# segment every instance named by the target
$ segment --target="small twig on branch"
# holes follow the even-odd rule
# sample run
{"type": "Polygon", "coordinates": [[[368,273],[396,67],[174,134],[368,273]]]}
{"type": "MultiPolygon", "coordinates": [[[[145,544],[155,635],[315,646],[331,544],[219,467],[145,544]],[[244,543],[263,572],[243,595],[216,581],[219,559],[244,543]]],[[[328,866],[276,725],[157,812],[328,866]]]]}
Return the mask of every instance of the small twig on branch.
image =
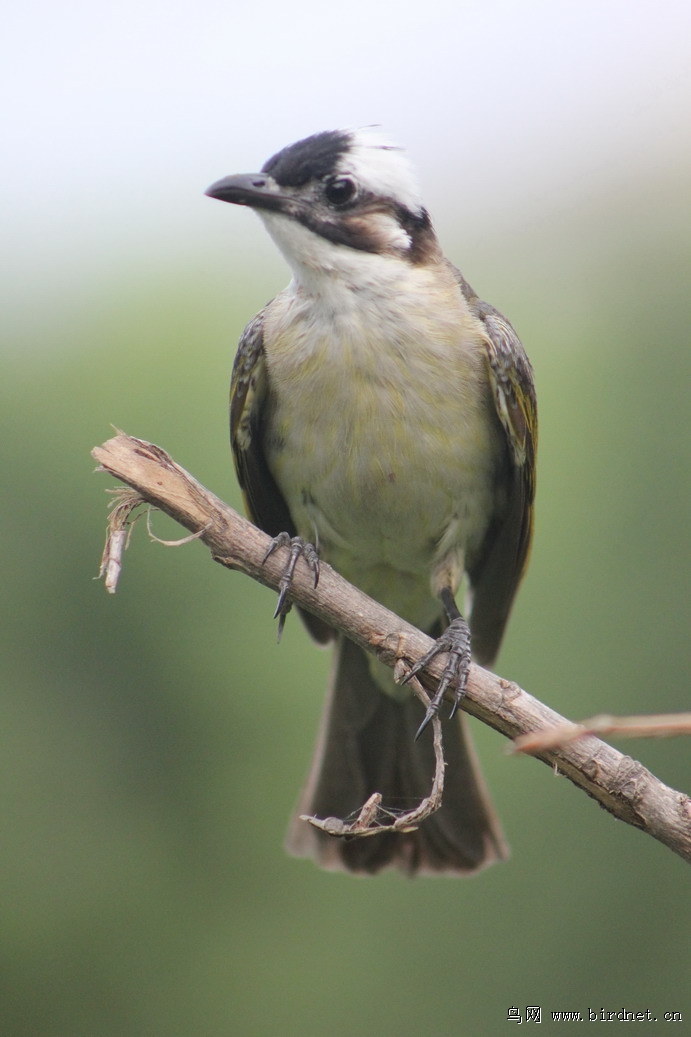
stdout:
{"type": "MultiPolygon", "coordinates": [[[[206,489],[158,447],[121,433],[92,452],[101,467],[137,491],[140,496],[200,537],[216,562],[243,572],[276,591],[284,571],[283,552],[275,552],[263,563],[270,539],[206,489]]],[[[654,837],[691,862],[691,799],[661,782],[641,764],[589,734],[560,747],[535,750],[534,756],[563,774],[615,816],[654,837]]],[[[319,584],[315,589],[312,572],[298,565],[290,597],[391,667],[403,658],[410,665],[426,653],[432,640],[346,582],[329,565],[321,563],[319,584]]],[[[514,684],[472,664],[463,709],[510,738],[569,723],[564,718],[514,684]]],[[[426,688],[434,690],[441,676],[442,663],[436,660],[420,675],[426,688]]]]}
{"type": "MultiPolygon", "coordinates": [[[[378,792],[370,796],[351,823],[332,816],[322,819],[308,815],[300,815],[300,819],[308,822],[328,835],[342,837],[365,837],[386,832],[412,832],[442,806],[445,762],[443,757],[442,724],[437,712],[432,717],[433,745],[435,760],[435,772],[429,796],[424,797],[413,809],[403,812],[394,812],[382,806],[382,795],[378,792]]],[[[413,676],[410,680],[411,687],[426,709],[430,706],[431,700],[417,678],[413,676]]]]}
{"type": "Polygon", "coordinates": [[[147,504],[146,500],[138,493],[130,489],[119,489],[106,491],[113,495],[114,503],[110,511],[106,539],[98,576],[104,578],[106,590],[115,595],[122,568],[122,557],[129,543],[134,524],[142,513],[134,515],[135,510],[147,504]]]}
{"type": "Polygon", "coordinates": [[[626,737],[667,737],[691,734],[691,713],[615,717],[610,715],[601,714],[577,723],[567,722],[557,726],[517,737],[512,748],[514,752],[532,753],[541,750],[558,748],[585,736],[593,734],[605,734],[626,737]]]}

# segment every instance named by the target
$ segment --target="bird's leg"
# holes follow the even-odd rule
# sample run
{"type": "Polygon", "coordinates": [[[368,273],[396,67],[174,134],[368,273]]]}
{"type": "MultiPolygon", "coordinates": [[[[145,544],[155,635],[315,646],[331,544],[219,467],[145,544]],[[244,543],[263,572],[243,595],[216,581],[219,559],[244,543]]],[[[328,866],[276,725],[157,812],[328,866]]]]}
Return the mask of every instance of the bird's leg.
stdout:
{"type": "Polygon", "coordinates": [[[437,690],[428,707],[424,718],[415,736],[417,740],[434,716],[438,714],[447,688],[452,687],[454,696],[450,717],[454,716],[466,691],[467,682],[471,658],[470,649],[470,628],[457,607],[452,591],[446,586],[439,594],[449,621],[449,625],[430,650],[411,669],[402,682],[405,683],[427,666],[434,658],[443,653],[448,653],[448,659],[437,690]]]}
{"type": "Polygon", "coordinates": [[[271,543],[263,558],[264,564],[274,551],[281,547],[289,547],[290,554],[286,567],[279,583],[279,595],[273,619],[278,617],[277,641],[280,641],[284,627],[286,618],[293,605],[288,596],[292,584],[295,567],[299,558],[303,557],[314,576],[314,585],[316,589],[319,578],[319,560],[316,548],[309,542],[298,536],[292,536],[286,532],[282,532],[272,539],[271,543]]]}

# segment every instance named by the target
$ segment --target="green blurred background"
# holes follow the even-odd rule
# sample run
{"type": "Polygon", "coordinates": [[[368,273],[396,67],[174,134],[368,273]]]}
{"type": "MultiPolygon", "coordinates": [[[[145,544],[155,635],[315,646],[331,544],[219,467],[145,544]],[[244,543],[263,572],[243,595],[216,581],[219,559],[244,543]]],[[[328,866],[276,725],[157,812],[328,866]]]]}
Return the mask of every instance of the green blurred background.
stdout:
{"type": "MultiPolygon", "coordinates": [[[[53,10],[36,3],[15,14],[3,46],[8,84],[3,291],[2,720],[1,1033],[10,1037],[219,1037],[223,1035],[485,1035],[506,1032],[508,1007],[542,1006],[545,1032],[561,1033],[549,1014],[563,1010],[682,1012],[685,1031],[690,1021],[688,866],[664,847],[618,822],[535,760],[508,758],[502,738],[474,723],[476,742],[514,854],[509,862],[466,882],[327,875],[282,853],[283,831],[309,761],[328,668],[328,654],[313,648],[296,620],[276,647],[270,592],[214,565],[199,544],[172,551],[150,542],[138,525],[114,599],[96,582],[111,479],[94,473],[89,450],[112,434],[110,424],[160,444],[215,492],[239,507],[227,440],[227,385],[235,342],[245,322],[287,279],[280,259],[253,216],[202,198],[204,186],[226,173],[254,168],[283,144],[320,129],[379,121],[410,147],[446,249],[476,288],[514,321],[535,364],[541,419],[537,529],[532,561],[497,669],[567,716],[688,709],[691,450],[689,431],[691,204],[687,5],[641,4],[426,4],[424,13],[358,3],[336,12],[313,3],[251,12],[146,2],[105,13],[78,2],[53,10]]],[[[620,743],[669,785],[690,790],[688,740],[620,743]]],[[[173,539],[176,527],[158,516],[153,529],[173,539]]]]}

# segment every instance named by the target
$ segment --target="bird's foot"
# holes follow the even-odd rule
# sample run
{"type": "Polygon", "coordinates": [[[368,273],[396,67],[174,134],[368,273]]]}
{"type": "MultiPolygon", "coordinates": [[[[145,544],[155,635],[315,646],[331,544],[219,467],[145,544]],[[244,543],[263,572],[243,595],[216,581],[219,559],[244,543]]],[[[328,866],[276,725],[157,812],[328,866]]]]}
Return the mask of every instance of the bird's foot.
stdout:
{"type": "Polygon", "coordinates": [[[438,638],[433,646],[411,669],[402,682],[405,683],[415,676],[440,654],[447,653],[448,657],[438,688],[427,709],[426,714],[415,736],[417,740],[434,716],[438,714],[446,691],[451,687],[454,697],[450,717],[454,716],[465,694],[471,658],[470,649],[470,631],[467,623],[462,616],[452,620],[442,635],[438,638]]]}
{"type": "Polygon", "coordinates": [[[286,567],[279,583],[279,595],[273,618],[278,618],[277,638],[280,642],[286,618],[292,607],[292,603],[289,599],[289,593],[293,580],[295,567],[299,558],[303,557],[314,577],[314,586],[317,586],[319,578],[319,558],[316,548],[309,542],[298,536],[291,537],[289,533],[283,532],[274,537],[263,558],[263,562],[267,561],[274,551],[282,547],[288,547],[290,554],[286,567]]]}

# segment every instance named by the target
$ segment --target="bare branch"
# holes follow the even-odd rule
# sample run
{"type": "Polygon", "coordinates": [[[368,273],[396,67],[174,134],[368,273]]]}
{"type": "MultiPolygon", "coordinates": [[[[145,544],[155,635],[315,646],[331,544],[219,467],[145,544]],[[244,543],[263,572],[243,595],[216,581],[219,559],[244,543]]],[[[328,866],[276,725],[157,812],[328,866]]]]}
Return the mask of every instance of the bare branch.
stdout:
{"type": "MultiPolygon", "coordinates": [[[[284,571],[284,552],[276,551],[263,563],[270,539],[201,485],[157,446],[121,433],[92,452],[101,467],[138,492],[149,503],[159,508],[201,539],[218,563],[243,572],[276,591],[284,571]]],[[[641,764],[589,734],[558,748],[540,748],[532,754],[565,776],[615,816],[654,837],[691,862],[691,799],[663,784],[641,764]]],[[[297,566],[290,598],[341,631],[390,667],[403,660],[412,665],[430,648],[432,640],[343,580],[331,567],[322,562],[318,587],[314,587],[313,573],[305,566],[297,566]]],[[[462,708],[509,738],[566,724],[567,720],[514,684],[473,664],[462,708]]],[[[442,664],[435,660],[421,676],[424,686],[433,691],[441,676],[442,664]]]]}

